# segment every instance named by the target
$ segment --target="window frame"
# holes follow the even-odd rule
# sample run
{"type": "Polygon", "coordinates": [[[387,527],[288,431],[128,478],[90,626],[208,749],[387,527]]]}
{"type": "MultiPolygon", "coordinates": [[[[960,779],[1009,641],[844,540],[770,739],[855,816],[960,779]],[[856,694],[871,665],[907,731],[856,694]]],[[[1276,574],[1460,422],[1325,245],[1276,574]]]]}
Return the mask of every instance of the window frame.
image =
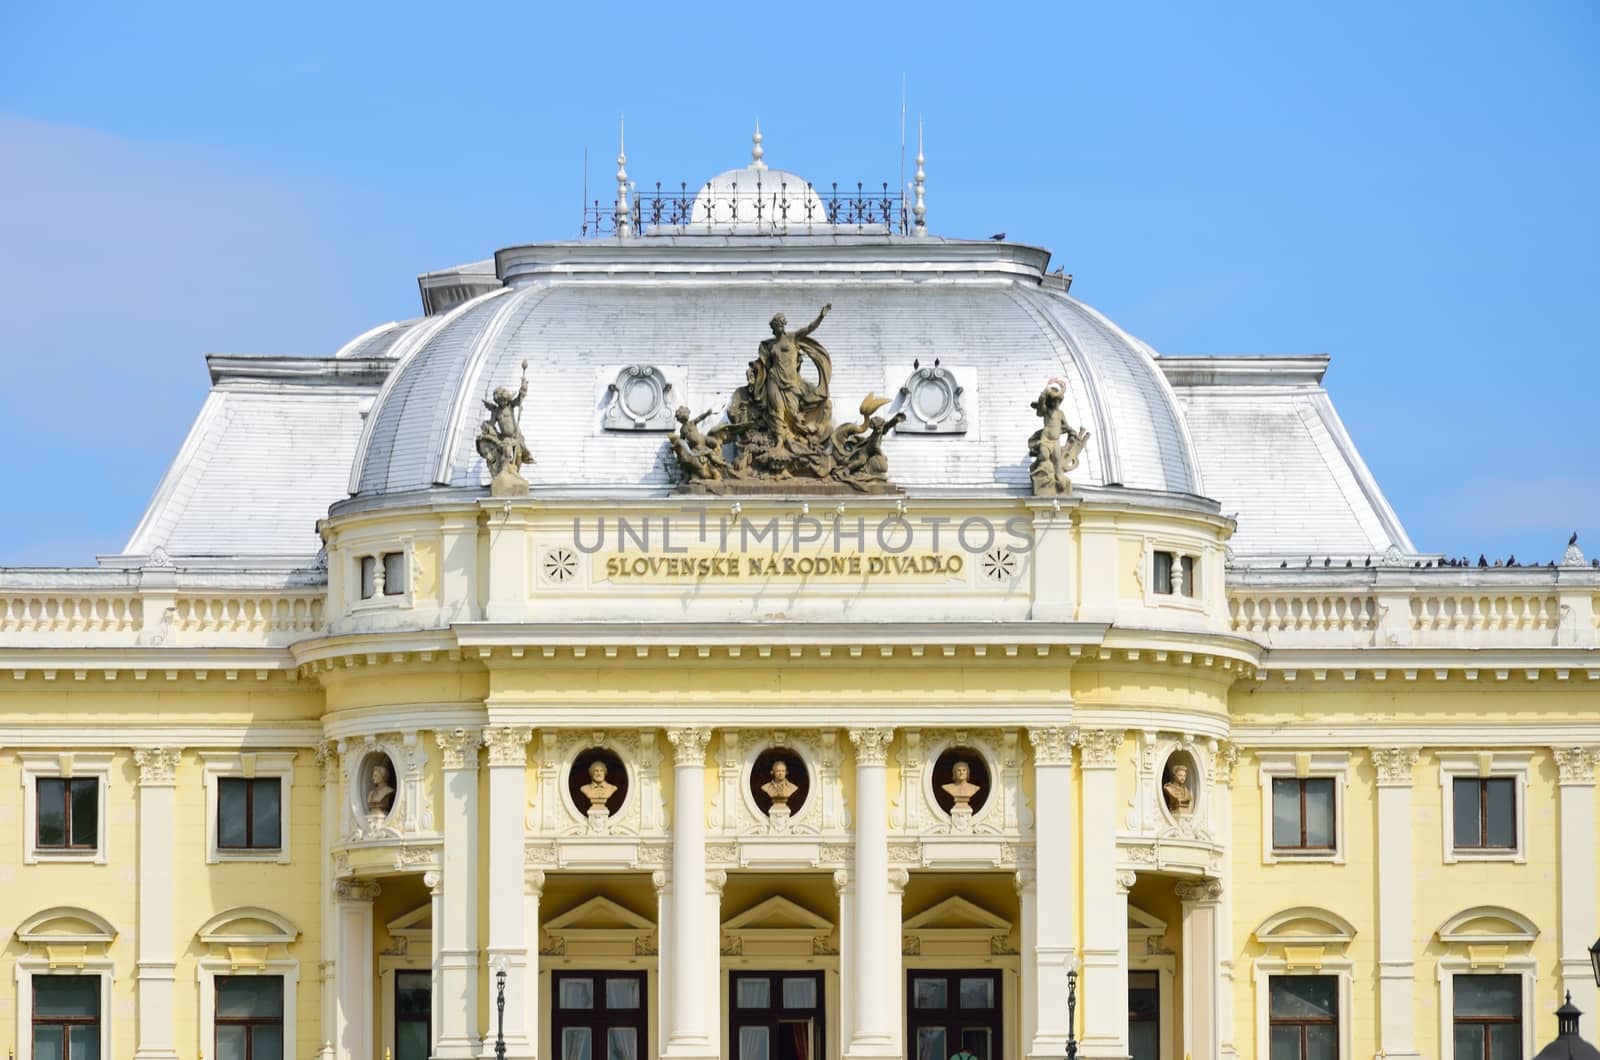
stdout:
{"type": "Polygon", "coordinates": [[[412,607],[415,557],[414,538],[406,537],[399,540],[385,540],[381,544],[367,543],[351,547],[355,550],[349,560],[349,575],[348,610],[354,612],[390,608],[407,608],[412,607]],[[385,559],[390,556],[399,556],[398,562],[405,574],[405,587],[399,592],[391,591],[388,584],[385,559]],[[364,565],[369,560],[373,565],[373,593],[364,596],[365,583],[364,565]]]}
{"type": "Polygon", "coordinates": [[[1336,1000],[1338,1016],[1335,1022],[1338,1057],[1342,1060],[1354,1059],[1351,1008],[1354,962],[1348,958],[1324,956],[1310,963],[1298,963],[1286,957],[1259,957],[1252,962],[1252,975],[1255,988],[1256,1055],[1264,1059],[1270,1056],[1270,982],[1272,978],[1304,975],[1333,977],[1337,979],[1336,1000]]]}
{"type": "MultiPolygon", "coordinates": [[[[246,1028],[246,1060],[258,1060],[253,1053],[253,1038],[248,1029],[258,1026],[277,1026],[286,1051],[286,1037],[295,1030],[291,1027],[286,1029],[285,1018],[286,996],[280,997],[280,1015],[275,1018],[256,1018],[224,1017],[216,1015],[216,995],[224,980],[269,977],[257,975],[228,975],[218,974],[213,977],[212,984],[213,1015],[211,1040],[213,1056],[220,1056],[220,1046],[217,1040],[220,1030],[227,1026],[242,1026],[246,1028]]],[[[282,977],[274,977],[280,980],[280,990],[286,995],[288,986],[282,977]]]]}
{"type": "Polygon", "coordinates": [[[216,779],[219,800],[217,812],[219,833],[216,838],[218,849],[230,854],[245,851],[271,851],[275,853],[283,846],[282,823],[282,780],[276,776],[254,776],[248,777],[220,776],[216,779]],[[255,817],[253,805],[257,782],[272,782],[277,784],[279,805],[279,838],[277,843],[272,845],[254,843],[255,817]],[[225,784],[246,784],[245,817],[246,842],[242,845],[223,844],[220,832],[221,820],[220,794],[225,784]]]}
{"type": "Polygon", "coordinates": [[[1445,1042],[1451,1042],[1450,1050],[1453,1054],[1453,1032],[1455,1024],[1455,1008],[1454,979],[1460,975],[1484,974],[1511,975],[1521,978],[1521,1033],[1523,1058],[1532,1058],[1535,1054],[1533,1001],[1537,984],[1537,961],[1530,956],[1507,956],[1504,961],[1488,965],[1474,962],[1470,956],[1450,954],[1439,958],[1436,967],[1438,985],[1439,1039],[1442,1055],[1445,1042]]]}
{"type": "Polygon", "coordinates": [[[1207,586],[1199,583],[1207,581],[1206,567],[1209,551],[1196,542],[1182,542],[1161,538],[1145,538],[1137,575],[1143,590],[1145,606],[1184,609],[1202,612],[1206,610],[1205,594],[1207,586]],[[1157,565],[1160,552],[1172,556],[1172,569],[1182,571],[1186,559],[1192,564],[1192,571],[1183,574],[1183,590],[1179,592],[1157,590],[1157,565]]]}
{"type": "Polygon", "coordinates": [[[110,835],[107,823],[114,752],[18,751],[23,791],[24,835],[23,863],[89,863],[103,865],[108,864],[110,835]],[[93,779],[97,781],[98,794],[95,847],[39,847],[38,842],[38,783],[39,779],[93,779]]]}
{"type": "Polygon", "coordinates": [[[274,862],[287,865],[291,859],[292,834],[291,822],[293,777],[297,751],[243,752],[202,752],[200,756],[205,790],[207,863],[242,862],[274,862]],[[224,779],[256,779],[275,778],[279,780],[280,816],[280,845],[276,848],[246,848],[221,846],[219,842],[220,804],[220,781],[224,779]]]}
{"type": "Polygon", "coordinates": [[[1502,861],[1522,864],[1527,862],[1527,790],[1534,751],[1436,751],[1441,792],[1441,823],[1442,855],[1444,863],[1502,861]],[[1454,832],[1454,780],[1459,779],[1513,779],[1513,822],[1515,841],[1512,847],[1456,847],[1454,832]]]}
{"type": "MultiPolygon", "coordinates": [[[[34,978],[55,974],[46,956],[19,956],[15,964],[16,992],[17,1060],[34,1060],[32,1025],[31,1019],[34,1007],[32,982],[34,978]]],[[[113,961],[107,957],[89,957],[69,973],[75,976],[95,977],[99,979],[100,1016],[99,1021],[100,1056],[105,1059],[111,1056],[113,1008],[111,1003],[113,961]]]]}
{"type": "Polygon", "coordinates": [[[1261,847],[1263,864],[1292,863],[1322,863],[1345,864],[1347,859],[1346,822],[1346,793],[1349,779],[1350,753],[1343,751],[1256,751],[1252,752],[1257,760],[1261,807],[1261,847]],[[1276,846],[1273,825],[1273,782],[1278,779],[1295,780],[1332,779],[1333,783],[1333,848],[1281,848],[1276,846]]]}
{"type": "Polygon", "coordinates": [[[552,970],[549,988],[550,1016],[548,1034],[549,1056],[562,1056],[561,1043],[562,1032],[572,1027],[587,1027],[600,1032],[592,1044],[591,1055],[606,1056],[608,1047],[607,1034],[610,1030],[624,1027],[637,1030],[638,1056],[642,1058],[652,1056],[650,1035],[653,1019],[651,989],[653,977],[644,970],[602,966],[598,967],[565,967],[552,970]],[[604,981],[609,978],[635,978],[639,984],[640,1002],[636,1016],[630,1019],[621,1015],[627,1010],[618,1010],[614,1013],[600,1004],[605,994],[604,981]],[[563,1008],[560,1004],[560,986],[567,979],[591,979],[596,981],[596,1006],[587,1010],[563,1008]],[[570,1017],[566,1014],[589,1012],[592,1018],[570,1017]]]}
{"type": "Polygon", "coordinates": [[[727,1001],[725,1030],[731,1055],[736,1055],[739,1041],[739,1030],[744,1026],[782,1027],[785,1013],[796,1013],[794,1019],[808,1018],[812,1020],[814,1037],[811,1050],[814,1057],[823,1060],[831,1055],[828,1048],[827,995],[827,977],[823,971],[798,968],[782,969],[733,967],[724,969],[727,1001]],[[788,1009],[781,1002],[783,980],[804,978],[816,982],[816,1002],[811,1010],[788,1009]],[[770,1004],[762,1009],[743,1008],[738,1005],[737,983],[741,979],[763,979],[768,982],[770,1004]]]}
{"type": "Polygon", "coordinates": [[[297,997],[299,985],[299,962],[292,959],[266,961],[255,967],[239,967],[228,959],[212,956],[199,959],[197,967],[200,1014],[198,1029],[198,1048],[215,1057],[216,1023],[215,1007],[216,997],[216,979],[251,976],[273,976],[281,979],[283,992],[282,1022],[286,1029],[283,1038],[283,1060],[297,1060],[297,997]]]}
{"type": "Polygon", "coordinates": [[[1520,810],[1514,778],[1505,776],[1473,777],[1454,776],[1452,780],[1452,811],[1459,809],[1460,803],[1459,789],[1464,785],[1475,785],[1478,798],[1478,807],[1476,815],[1478,827],[1478,841],[1474,843],[1463,843],[1452,812],[1452,843],[1457,851],[1476,853],[1488,851],[1502,851],[1515,849],[1515,824],[1520,810]],[[1512,803],[1513,836],[1511,844],[1493,843],[1489,842],[1490,820],[1489,806],[1491,785],[1509,785],[1512,803]]]}
{"type": "MultiPolygon", "coordinates": [[[[39,978],[68,978],[95,981],[91,989],[96,1001],[96,1012],[92,1017],[70,1016],[46,1017],[43,1023],[48,1026],[61,1026],[63,1033],[63,1043],[66,1060],[87,1060],[87,1058],[76,1058],[72,1056],[69,1028],[78,1026],[91,1025],[98,1031],[104,1014],[102,1006],[103,999],[98,976],[78,973],[52,973],[39,978]]],[[[37,1007],[38,1003],[38,991],[36,985],[30,984],[33,988],[27,1029],[31,1047],[41,1022],[37,1007]]]]}
{"type": "Polygon", "coordinates": [[[1267,993],[1268,1051],[1267,1056],[1271,1056],[1271,1029],[1280,1026],[1291,1026],[1300,1028],[1300,1057],[1296,1060],[1304,1060],[1308,1052],[1307,1045],[1308,1028],[1312,1026],[1331,1026],[1333,1030],[1337,1049],[1341,1026],[1345,1014],[1341,1004],[1338,976],[1321,974],[1296,976],[1287,974],[1269,975],[1267,993]],[[1275,1018],[1271,1012],[1271,990],[1274,980],[1284,980],[1290,978],[1323,978],[1333,980],[1335,1010],[1331,1019],[1309,1018],[1275,1018]]]}

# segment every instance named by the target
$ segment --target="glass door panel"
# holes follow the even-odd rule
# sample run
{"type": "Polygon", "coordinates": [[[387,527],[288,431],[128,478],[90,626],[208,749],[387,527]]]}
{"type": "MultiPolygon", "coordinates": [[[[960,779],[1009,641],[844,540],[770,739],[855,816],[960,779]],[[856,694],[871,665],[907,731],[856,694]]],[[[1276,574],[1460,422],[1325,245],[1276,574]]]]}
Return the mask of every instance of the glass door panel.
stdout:
{"type": "Polygon", "coordinates": [[[933,970],[915,969],[907,973],[907,1018],[908,1041],[912,1043],[916,1060],[1003,1060],[1002,1028],[1003,999],[1000,972],[983,970],[933,970]]]}

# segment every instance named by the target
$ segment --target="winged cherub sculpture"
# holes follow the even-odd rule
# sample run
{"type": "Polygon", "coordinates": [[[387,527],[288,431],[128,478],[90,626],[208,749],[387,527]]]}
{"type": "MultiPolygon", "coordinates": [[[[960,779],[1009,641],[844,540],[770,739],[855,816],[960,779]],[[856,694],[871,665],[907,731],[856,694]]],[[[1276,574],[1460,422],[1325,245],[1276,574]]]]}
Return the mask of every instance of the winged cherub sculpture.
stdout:
{"type": "Polygon", "coordinates": [[[490,488],[492,496],[523,496],[529,493],[529,484],[520,472],[521,465],[534,462],[520,428],[520,412],[528,390],[526,372],[528,361],[522,361],[523,375],[519,389],[513,394],[507,387],[496,387],[491,398],[481,401],[489,415],[481,425],[475,444],[476,450],[484,459],[492,477],[490,488]]]}

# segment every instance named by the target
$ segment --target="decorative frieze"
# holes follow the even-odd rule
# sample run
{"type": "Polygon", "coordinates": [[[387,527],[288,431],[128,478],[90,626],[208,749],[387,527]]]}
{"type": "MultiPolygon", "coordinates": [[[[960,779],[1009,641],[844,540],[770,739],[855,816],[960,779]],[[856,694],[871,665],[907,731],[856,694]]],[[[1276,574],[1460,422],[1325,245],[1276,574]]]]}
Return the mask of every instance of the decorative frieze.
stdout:
{"type": "Polygon", "coordinates": [[[856,750],[856,762],[861,765],[885,765],[887,761],[887,752],[893,738],[894,729],[872,727],[863,729],[850,729],[848,735],[856,750]]]}
{"type": "Polygon", "coordinates": [[[175,771],[181,756],[181,748],[141,748],[134,751],[133,756],[139,770],[139,785],[144,786],[168,786],[175,783],[175,771]]]}
{"type": "Polygon", "coordinates": [[[1553,754],[1558,767],[1559,784],[1595,784],[1596,766],[1600,761],[1600,748],[1594,747],[1553,748],[1553,754]]]}
{"type": "Polygon", "coordinates": [[[1062,727],[1029,728],[1028,735],[1033,750],[1034,763],[1041,766],[1070,765],[1072,761],[1073,732],[1062,727]]]}
{"type": "Polygon", "coordinates": [[[1392,747],[1390,748],[1373,748],[1370,752],[1378,781],[1381,786],[1410,786],[1413,781],[1413,770],[1420,759],[1419,749],[1404,747],[1392,747]]]}
{"type": "Polygon", "coordinates": [[[462,727],[451,730],[435,732],[435,740],[441,752],[442,767],[446,770],[457,770],[477,767],[476,747],[478,742],[470,732],[462,727]],[[470,763],[467,757],[471,754],[470,763]]]}
{"type": "Polygon", "coordinates": [[[1117,730],[1079,730],[1077,734],[1077,741],[1081,748],[1083,768],[1114,768],[1116,764],[1116,753],[1123,742],[1124,736],[1122,732],[1117,730]]]}
{"type": "Polygon", "coordinates": [[[668,739],[673,747],[675,763],[680,766],[704,764],[706,750],[711,736],[711,730],[706,727],[687,727],[667,730],[668,739]]]}
{"type": "Polygon", "coordinates": [[[488,763],[491,767],[500,766],[525,767],[527,759],[527,745],[531,739],[532,731],[530,727],[498,726],[483,729],[482,743],[488,750],[488,763]]]}

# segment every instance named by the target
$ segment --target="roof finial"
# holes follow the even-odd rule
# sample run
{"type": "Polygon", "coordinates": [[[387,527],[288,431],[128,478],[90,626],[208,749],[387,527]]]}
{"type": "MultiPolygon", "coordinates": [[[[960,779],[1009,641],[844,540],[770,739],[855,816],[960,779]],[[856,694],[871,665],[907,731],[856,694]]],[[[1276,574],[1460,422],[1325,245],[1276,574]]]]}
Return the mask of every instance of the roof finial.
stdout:
{"type": "Polygon", "coordinates": [[[924,200],[925,182],[925,161],[923,141],[923,118],[919,114],[918,131],[918,152],[915,160],[916,166],[914,181],[915,201],[913,210],[914,218],[913,234],[917,236],[925,236],[927,232],[925,220],[926,209],[924,200]]]}
{"type": "Polygon", "coordinates": [[[759,118],[755,124],[755,130],[752,138],[753,144],[751,155],[752,159],[750,168],[758,170],[765,170],[768,166],[763,162],[764,152],[762,145],[763,138],[759,124],[759,118]]]}
{"type": "Polygon", "coordinates": [[[618,168],[617,175],[618,189],[614,212],[614,227],[618,238],[631,235],[630,212],[628,198],[628,178],[625,166],[626,161],[625,148],[625,118],[619,115],[619,153],[617,159],[618,168]]]}

